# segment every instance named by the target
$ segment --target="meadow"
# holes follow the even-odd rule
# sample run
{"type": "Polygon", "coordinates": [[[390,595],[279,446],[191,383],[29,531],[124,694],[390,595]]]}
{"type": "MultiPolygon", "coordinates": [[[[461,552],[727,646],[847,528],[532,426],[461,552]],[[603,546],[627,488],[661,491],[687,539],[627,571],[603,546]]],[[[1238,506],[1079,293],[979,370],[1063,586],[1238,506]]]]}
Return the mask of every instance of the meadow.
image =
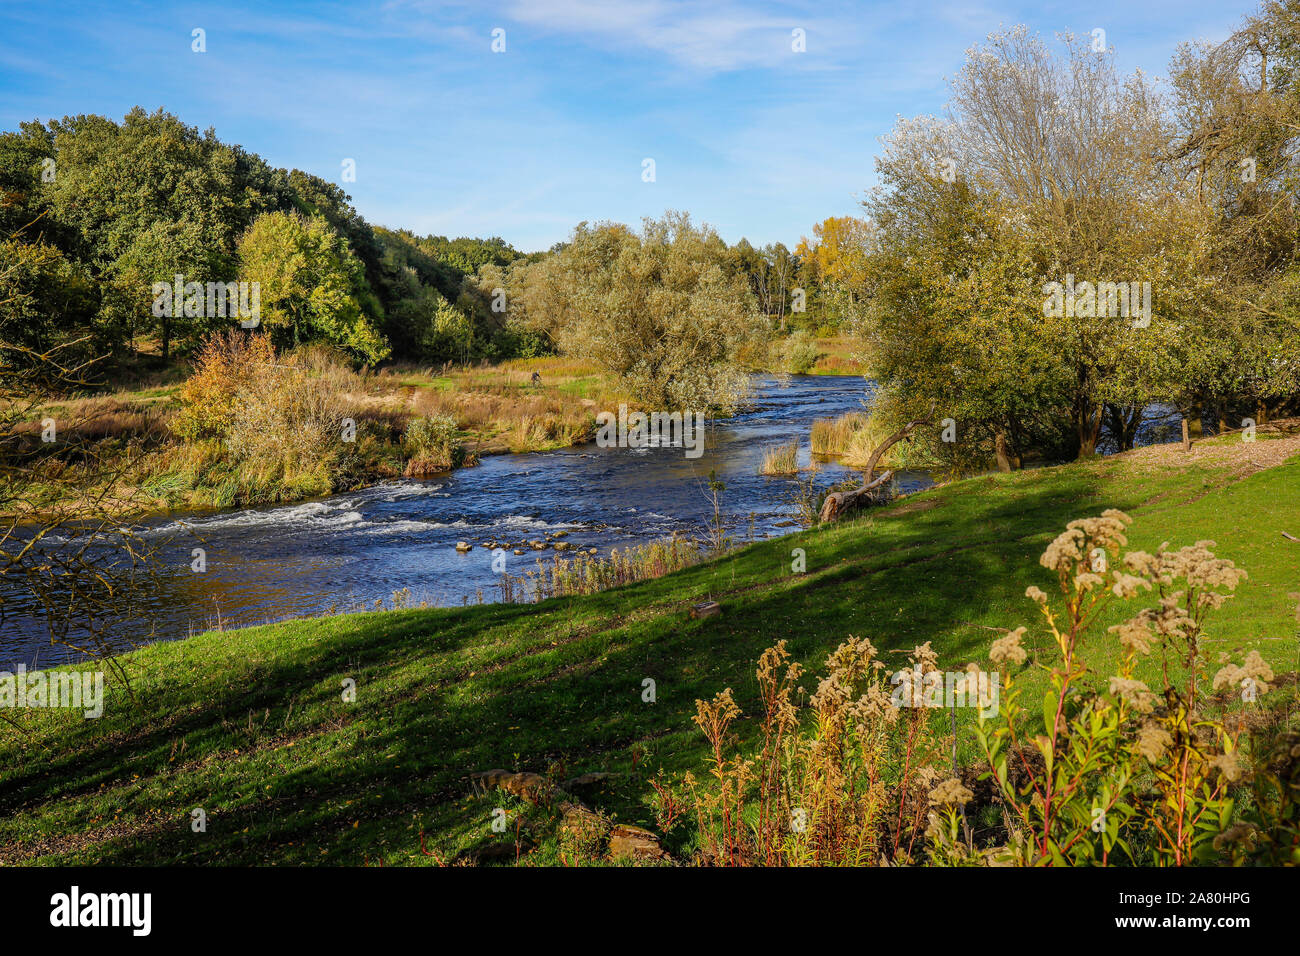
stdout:
{"type": "MultiPolygon", "coordinates": [[[[121,658],[131,687],[109,675],[105,716],[87,721],[54,711],[21,713],[0,727],[0,862],[416,865],[492,859],[529,864],[590,862],[561,839],[554,817],[473,778],[488,770],[529,771],[552,781],[586,781],[585,801],[611,821],[652,828],[662,821],[655,784],[703,769],[709,748],[691,720],[697,702],[730,687],[745,715],[733,725],[741,746],[755,746],[761,733],[754,664],[765,649],[784,639],[793,659],[819,674],[828,654],[851,635],[870,638],[884,660],[902,663],[916,646],[929,641],[944,668],[987,659],[990,642],[1005,629],[1030,625],[1024,644],[1034,654],[1047,648],[1025,588],[1053,583],[1037,557],[1068,521],[1116,507],[1132,516],[1129,547],[1149,549],[1209,539],[1250,576],[1206,627],[1213,653],[1257,651],[1278,673],[1278,703],[1264,713],[1283,726],[1294,717],[1294,681],[1300,655],[1300,546],[1300,527],[1298,438],[1291,434],[1245,444],[1230,436],[1197,444],[1190,456],[1170,445],[1094,461],[953,481],[847,522],[749,545],[697,566],[613,589],[535,604],[352,614],[221,632],[151,646],[121,658]],[[502,833],[490,826],[499,807],[517,821],[502,833]],[[692,616],[701,602],[718,602],[718,614],[692,616]],[[191,813],[203,809],[207,832],[194,832],[191,813]],[[347,681],[355,681],[355,701],[345,701],[347,681]]],[[[957,763],[979,769],[969,711],[961,713],[952,738],[957,763]]],[[[695,848],[688,833],[664,839],[674,857],[688,860],[695,848]]],[[[1091,658],[1115,655],[1115,641],[1102,639],[1084,651],[1091,658]]],[[[1124,601],[1107,608],[1100,625],[1121,621],[1124,601]]],[[[1154,681],[1158,664],[1148,659],[1138,675],[1154,681]]],[[[945,734],[947,713],[933,718],[945,734]]]]}

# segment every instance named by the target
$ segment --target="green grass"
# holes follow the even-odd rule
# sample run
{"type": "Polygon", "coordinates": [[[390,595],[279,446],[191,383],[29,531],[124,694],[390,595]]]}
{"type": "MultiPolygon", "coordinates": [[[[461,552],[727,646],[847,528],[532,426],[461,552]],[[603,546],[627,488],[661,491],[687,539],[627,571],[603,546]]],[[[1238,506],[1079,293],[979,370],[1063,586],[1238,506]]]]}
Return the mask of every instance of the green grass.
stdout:
{"type": "MultiPolygon", "coordinates": [[[[768,541],[666,577],[584,597],[552,600],[536,607],[501,606],[359,614],[210,634],[144,649],[121,659],[133,675],[134,704],[110,678],[105,716],[95,721],[59,712],[14,712],[24,731],[0,722],[0,862],[133,863],[420,864],[419,832],[444,855],[491,839],[489,816],[504,796],[471,796],[466,774],[493,768],[580,773],[612,770],[618,782],[590,801],[625,822],[649,824],[647,775],[700,769],[703,741],[690,722],[695,700],[731,686],[748,715],[756,710],[753,663],[763,649],[781,638],[813,673],[803,684],[812,690],[826,654],[849,634],[869,636],[889,662],[914,645],[931,640],[945,667],[985,658],[993,627],[1030,625],[1029,646],[1046,647],[1024,587],[1053,583],[1036,559],[1068,520],[1117,506],[1134,517],[1129,547],[1147,549],[1210,538],[1251,576],[1227,607],[1209,619],[1210,654],[1256,648],[1279,670],[1296,668],[1298,626],[1291,592],[1300,591],[1300,546],[1279,533],[1300,534],[1300,459],[1234,482],[1228,468],[1148,468],[1113,460],[973,479],[928,491],[865,519],[768,541]],[[693,621],[688,608],[706,598],[722,602],[721,615],[693,621]],[[189,812],[199,806],[209,815],[207,833],[192,833],[189,812]],[[657,703],[641,703],[642,681],[656,680],[657,703]],[[806,551],[807,573],[790,572],[794,548],[806,551]],[[356,679],[357,702],[341,701],[342,680],[356,679]]],[[[1113,659],[1114,647],[1099,628],[1089,651],[1101,661],[1113,659]]],[[[554,846],[543,846],[536,858],[554,862],[554,846]]],[[[1103,626],[1122,618],[1115,606],[1103,626]]]]}

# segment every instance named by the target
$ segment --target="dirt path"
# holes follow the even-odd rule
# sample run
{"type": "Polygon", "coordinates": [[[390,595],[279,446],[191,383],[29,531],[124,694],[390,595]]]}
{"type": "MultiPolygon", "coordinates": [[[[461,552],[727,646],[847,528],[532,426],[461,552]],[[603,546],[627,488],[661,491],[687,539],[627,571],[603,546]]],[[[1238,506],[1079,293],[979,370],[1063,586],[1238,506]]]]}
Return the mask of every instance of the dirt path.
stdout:
{"type": "Polygon", "coordinates": [[[1149,446],[1113,456],[1113,460],[1151,466],[1182,467],[1192,464],[1211,466],[1218,465],[1254,466],[1256,470],[1276,467],[1300,453],[1300,419],[1285,419],[1258,426],[1255,441],[1244,441],[1240,431],[1228,433],[1224,436],[1194,441],[1190,451],[1184,451],[1181,442],[1149,446]]]}

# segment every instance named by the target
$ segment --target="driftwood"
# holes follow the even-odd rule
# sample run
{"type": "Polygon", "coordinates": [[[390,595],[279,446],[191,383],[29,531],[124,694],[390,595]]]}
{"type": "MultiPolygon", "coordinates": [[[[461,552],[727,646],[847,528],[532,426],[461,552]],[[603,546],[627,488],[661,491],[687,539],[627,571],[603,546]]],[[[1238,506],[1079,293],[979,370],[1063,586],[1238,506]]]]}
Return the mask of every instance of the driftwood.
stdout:
{"type": "Polygon", "coordinates": [[[836,492],[828,495],[823,503],[819,518],[821,522],[833,521],[847,511],[859,505],[878,488],[888,482],[893,476],[893,470],[887,470],[879,476],[874,476],[875,467],[886,452],[894,445],[901,441],[909,440],[916,428],[933,422],[933,407],[925,417],[909,421],[898,431],[888,437],[873,450],[864,470],[864,482],[861,487],[843,492],[836,492]]]}
{"type": "Polygon", "coordinates": [[[855,489],[843,492],[836,492],[828,495],[823,503],[820,515],[820,521],[825,522],[834,520],[847,510],[859,506],[862,502],[862,497],[870,495],[878,488],[892,479],[894,471],[887,470],[867,484],[855,489]]]}

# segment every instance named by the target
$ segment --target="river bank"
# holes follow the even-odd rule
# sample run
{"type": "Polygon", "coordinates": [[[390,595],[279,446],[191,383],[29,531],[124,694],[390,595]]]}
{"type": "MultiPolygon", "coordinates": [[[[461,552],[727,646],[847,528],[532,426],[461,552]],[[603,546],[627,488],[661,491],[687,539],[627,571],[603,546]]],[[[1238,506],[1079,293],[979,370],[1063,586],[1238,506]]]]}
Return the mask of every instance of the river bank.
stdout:
{"type": "MultiPolygon", "coordinates": [[[[484,455],[477,465],[430,478],[391,478],[357,490],[285,504],[241,506],[151,517],[137,523],[168,571],[152,589],[138,592],[138,619],[121,621],[118,633],[124,643],[173,638],[219,626],[230,627],[393,604],[447,606],[498,600],[502,573],[520,575],[535,569],[541,553],[520,543],[552,540],[558,532],[573,549],[604,554],[667,537],[704,537],[715,518],[706,486],[711,473],[725,485],[720,497],[723,533],[738,543],[788,533],[797,526],[798,476],[765,479],[758,471],[766,447],[797,437],[802,465],[812,464],[808,438],[813,420],[861,408],[867,395],[860,376],[757,377],[752,403],[730,418],[709,423],[703,456],[689,459],[681,447],[607,448],[587,444],[534,452],[484,455]],[[490,541],[511,544],[504,567],[494,567],[490,541]],[[206,571],[190,571],[193,548],[205,549],[206,571]],[[461,540],[475,546],[465,554],[455,550],[461,540]]],[[[0,631],[0,660],[58,663],[62,649],[49,646],[35,608],[23,608],[23,595],[10,596],[10,615],[0,631]]],[[[828,484],[856,474],[834,461],[819,464],[818,481],[828,484]]],[[[912,491],[930,483],[925,473],[902,472],[898,487],[912,491]]]]}
{"type": "MultiPolygon", "coordinates": [[[[1258,651],[1274,668],[1284,691],[1295,668],[1296,583],[1300,578],[1300,547],[1278,532],[1300,533],[1298,440],[1265,438],[1256,444],[1210,439],[1189,462],[1176,445],[1062,466],[974,478],[919,492],[907,502],[850,522],[759,542],[682,572],[597,594],[542,603],[339,615],[205,635],[150,647],[119,659],[134,683],[131,699],[115,675],[107,675],[103,718],[52,710],[23,712],[21,729],[0,723],[0,863],[434,865],[496,841],[507,844],[513,862],[516,833],[494,834],[488,824],[504,795],[470,790],[469,774],[498,767],[569,777],[609,773],[589,803],[620,821],[658,829],[651,782],[658,771],[701,774],[709,745],[691,722],[696,703],[730,686],[745,714],[761,713],[753,663],[765,648],[784,638],[794,659],[817,674],[828,654],[850,634],[869,637],[887,661],[929,641],[943,669],[985,659],[992,636],[1039,618],[1024,589],[1055,586],[1037,557],[1068,521],[1116,507],[1133,516],[1128,548],[1149,550],[1206,539],[1250,574],[1213,620],[1214,654],[1258,651]],[[209,831],[195,839],[188,822],[193,807],[206,808],[209,831]],[[695,620],[688,610],[705,599],[720,603],[720,614],[695,620]],[[807,556],[803,572],[791,568],[795,548],[807,556]],[[351,703],[339,695],[345,679],[357,688],[351,703]],[[657,689],[653,705],[644,698],[647,677],[657,689]]],[[[1118,651],[1105,632],[1141,599],[1106,610],[1083,654],[1105,667],[1118,651]]],[[[572,851],[543,835],[528,862],[573,863],[572,851]]],[[[973,710],[958,713],[959,762],[974,761],[973,710]]],[[[1030,667],[1023,674],[1025,699],[1040,698],[1043,679],[1030,667]]],[[[759,721],[741,720],[734,729],[741,743],[754,743],[759,721]]],[[[1159,681],[1159,655],[1152,655],[1133,676],[1159,681]]]]}
{"type": "MultiPolygon", "coordinates": [[[[37,473],[19,500],[26,518],[46,511],[95,507],[124,520],[180,511],[301,502],[332,493],[361,491],[383,481],[434,474],[412,466],[413,451],[404,444],[404,428],[412,419],[444,416],[454,420],[462,465],[469,466],[487,456],[556,450],[593,441],[596,413],[634,402],[616,382],[593,365],[579,359],[548,357],[512,360],[495,365],[434,368],[397,365],[359,374],[345,384],[342,396],[358,429],[338,460],[319,468],[269,469],[265,460],[236,461],[219,442],[181,440],[173,429],[190,369],[181,363],[125,373],[134,383],[121,391],[56,402],[36,408],[24,436],[35,445],[45,421],[55,422],[57,439],[44,476],[37,473]]],[[[817,360],[808,375],[855,375],[858,368],[850,338],[815,339],[817,360]]],[[[778,364],[757,374],[784,374],[778,364]]]]}
{"type": "Polygon", "coordinates": [[[337,392],[344,416],[356,424],[351,434],[339,434],[339,454],[315,467],[306,462],[293,469],[268,470],[265,459],[239,460],[217,441],[184,440],[175,433],[174,422],[181,411],[185,377],[168,368],[128,391],[51,403],[35,410],[27,439],[36,443],[41,421],[54,421],[58,438],[42,478],[37,474],[20,501],[30,514],[93,503],[123,519],[187,510],[297,502],[332,493],[357,490],[408,475],[415,453],[404,442],[404,430],[413,418],[452,418],[465,465],[488,455],[550,450],[591,440],[596,411],[629,400],[605,374],[585,363],[558,358],[513,360],[491,367],[433,369],[398,366],[344,377],[329,369],[343,384],[337,392]]]}

